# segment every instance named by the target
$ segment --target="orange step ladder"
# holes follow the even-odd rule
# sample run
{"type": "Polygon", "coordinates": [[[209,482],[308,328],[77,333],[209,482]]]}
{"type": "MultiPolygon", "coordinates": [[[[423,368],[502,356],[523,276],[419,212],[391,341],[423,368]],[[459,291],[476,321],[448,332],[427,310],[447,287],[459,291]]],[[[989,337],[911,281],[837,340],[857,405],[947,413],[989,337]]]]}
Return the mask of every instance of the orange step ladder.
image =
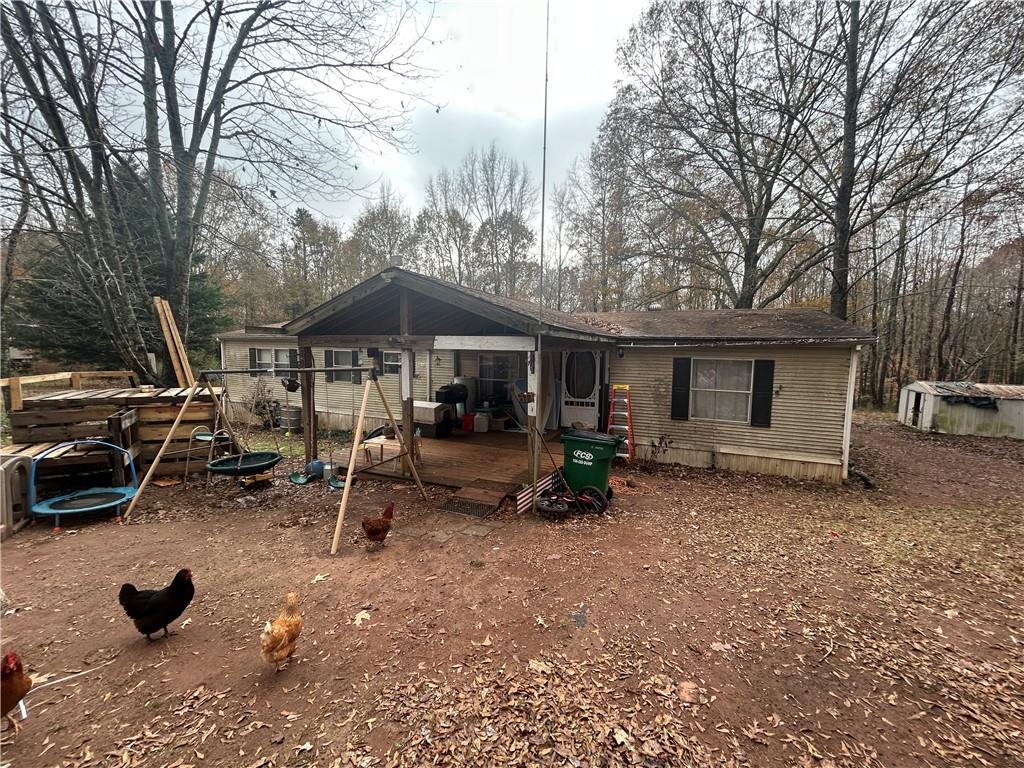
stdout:
{"type": "Polygon", "coordinates": [[[607,433],[611,435],[624,437],[625,441],[618,449],[616,457],[632,461],[634,450],[634,442],[633,427],[631,411],[630,388],[628,384],[611,384],[609,392],[609,404],[607,433]]]}

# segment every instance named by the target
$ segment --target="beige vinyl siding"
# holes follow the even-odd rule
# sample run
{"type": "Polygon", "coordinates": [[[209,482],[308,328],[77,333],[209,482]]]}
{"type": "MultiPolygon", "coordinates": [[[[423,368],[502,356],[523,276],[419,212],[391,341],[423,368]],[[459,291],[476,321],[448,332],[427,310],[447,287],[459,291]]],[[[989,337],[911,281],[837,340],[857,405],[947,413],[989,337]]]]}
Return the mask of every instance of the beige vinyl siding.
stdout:
{"type": "Polygon", "coordinates": [[[850,358],[849,347],[761,346],[755,347],[625,348],[623,359],[612,353],[610,365],[610,382],[630,384],[635,443],[639,455],[647,457],[663,435],[672,441],[667,451],[659,456],[660,461],[789,475],[796,477],[837,481],[842,479],[843,438],[850,358]],[[752,427],[747,424],[699,420],[671,420],[672,360],[676,357],[727,359],[774,359],[774,388],[770,428],[752,427]]]}
{"type": "MultiPolygon", "coordinates": [[[[351,428],[360,406],[365,375],[361,383],[340,382],[326,383],[324,374],[317,373],[315,387],[315,401],[321,428],[330,427],[344,429],[351,428]]],[[[428,352],[420,349],[416,354],[413,384],[414,399],[432,401],[436,390],[443,384],[451,383],[454,373],[454,352],[446,350],[428,352]]],[[[231,374],[226,376],[229,396],[234,406],[232,419],[244,419],[258,382],[262,380],[270,396],[283,404],[301,405],[301,392],[287,393],[279,382],[280,377],[253,377],[246,374],[231,374]]],[[[289,336],[271,340],[262,338],[226,339],[222,341],[225,368],[249,368],[249,347],[297,348],[297,341],[289,336]]],[[[379,381],[396,418],[400,418],[400,378],[398,374],[379,374],[379,381]]],[[[371,388],[367,409],[366,428],[371,429],[386,422],[386,414],[375,389],[371,388]]],[[[313,347],[314,367],[324,367],[324,353],[326,349],[345,350],[343,346],[331,347],[313,347]]],[[[365,348],[359,350],[361,365],[369,365],[369,360],[365,348]]]]}

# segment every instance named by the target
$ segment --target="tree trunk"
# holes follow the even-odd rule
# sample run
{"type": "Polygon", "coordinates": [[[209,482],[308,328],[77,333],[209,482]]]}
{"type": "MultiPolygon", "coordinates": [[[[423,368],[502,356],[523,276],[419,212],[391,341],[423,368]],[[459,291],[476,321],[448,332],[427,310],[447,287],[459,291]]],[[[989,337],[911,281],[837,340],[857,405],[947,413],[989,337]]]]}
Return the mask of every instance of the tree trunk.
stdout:
{"type": "Polygon", "coordinates": [[[889,367],[889,361],[895,330],[900,295],[902,287],[904,267],[906,258],[908,221],[908,209],[904,207],[900,221],[897,250],[895,255],[884,329],[879,335],[879,340],[876,350],[879,360],[878,368],[876,372],[877,380],[873,383],[874,401],[875,407],[882,408],[885,404],[885,382],[889,367]]]}
{"type": "Polygon", "coordinates": [[[957,296],[957,287],[961,270],[966,256],[967,220],[967,203],[966,199],[961,205],[961,217],[957,255],[950,276],[950,282],[936,346],[936,360],[937,376],[941,379],[949,378],[952,374],[950,356],[946,348],[950,337],[953,312],[957,296]]]}
{"type": "Polygon", "coordinates": [[[1007,382],[1013,384],[1024,384],[1024,347],[1021,343],[1023,330],[1021,326],[1024,319],[1024,267],[1024,242],[1018,241],[1019,262],[1014,305],[1011,321],[1010,334],[1008,349],[1008,361],[1007,382]]]}
{"type": "Polygon", "coordinates": [[[859,0],[849,3],[850,13],[845,57],[846,82],[844,98],[843,135],[841,173],[835,207],[835,238],[833,246],[832,281],[830,304],[830,313],[842,319],[848,318],[849,274],[851,225],[851,206],[856,166],[856,135],[859,97],[858,86],[858,63],[860,12],[859,0]]]}

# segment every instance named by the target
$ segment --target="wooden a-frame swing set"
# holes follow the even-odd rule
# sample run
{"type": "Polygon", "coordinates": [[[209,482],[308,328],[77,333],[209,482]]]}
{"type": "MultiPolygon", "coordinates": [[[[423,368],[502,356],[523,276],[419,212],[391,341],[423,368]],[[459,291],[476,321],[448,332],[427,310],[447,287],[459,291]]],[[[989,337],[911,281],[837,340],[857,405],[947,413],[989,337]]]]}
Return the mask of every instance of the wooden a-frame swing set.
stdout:
{"type": "MultiPolygon", "coordinates": [[[[202,371],[191,386],[184,402],[123,517],[123,521],[127,521],[156,471],[192,401],[203,388],[208,391],[233,445],[240,451],[238,458],[240,467],[242,459],[248,452],[238,441],[222,402],[214,390],[209,378],[229,374],[250,374],[275,376],[279,374],[360,372],[366,374],[360,408],[354,430],[347,469],[330,551],[333,556],[338,551],[353,478],[357,471],[355,466],[358,447],[362,441],[362,432],[371,386],[375,387],[387,416],[388,421],[399,443],[400,452],[386,461],[397,461],[408,458],[403,464],[409,467],[413,479],[423,499],[428,500],[413,459],[410,437],[404,436],[399,428],[384,392],[380,384],[375,367],[327,367],[323,368],[253,368],[225,369],[202,371]]],[[[374,464],[362,469],[368,469],[378,465],[374,464]]]]}

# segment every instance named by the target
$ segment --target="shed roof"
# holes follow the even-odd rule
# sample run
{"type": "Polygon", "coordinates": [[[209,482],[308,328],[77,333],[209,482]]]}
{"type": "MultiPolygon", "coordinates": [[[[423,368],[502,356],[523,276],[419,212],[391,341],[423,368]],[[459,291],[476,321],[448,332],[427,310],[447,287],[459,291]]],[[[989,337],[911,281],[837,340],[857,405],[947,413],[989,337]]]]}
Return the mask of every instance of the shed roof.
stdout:
{"type": "Polygon", "coordinates": [[[1010,385],[967,382],[918,381],[913,383],[924,389],[927,393],[943,397],[988,397],[1006,400],[1024,400],[1024,385],[1010,385]]]}
{"type": "Polygon", "coordinates": [[[284,325],[283,332],[297,335],[313,333],[333,316],[357,302],[374,301],[386,295],[388,286],[398,284],[442,302],[453,302],[530,334],[568,335],[615,343],[649,343],[660,340],[675,343],[870,343],[875,338],[871,333],[817,309],[701,310],[571,313],[540,307],[534,302],[495,295],[396,267],[390,267],[284,325]]]}

